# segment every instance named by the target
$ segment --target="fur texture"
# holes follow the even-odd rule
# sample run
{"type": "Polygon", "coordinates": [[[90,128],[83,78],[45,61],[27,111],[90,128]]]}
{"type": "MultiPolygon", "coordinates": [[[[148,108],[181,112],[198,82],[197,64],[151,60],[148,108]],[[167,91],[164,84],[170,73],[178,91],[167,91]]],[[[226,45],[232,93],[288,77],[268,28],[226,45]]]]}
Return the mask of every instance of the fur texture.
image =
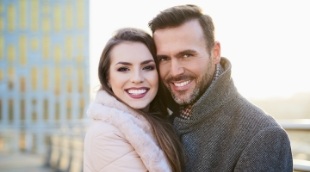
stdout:
{"type": "Polygon", "coordinates": [[[141,159],[146,168],[151,172],[155,172],[171,171],[166,158],[163,152],[159,147],[153,135],[150,125],[143,116],[137,113],[124,104],[119,101],[104,91],[99,91],[97,94],[94,102],[90,104],[87,114],[91,119],[96,120],[100,120],[104,122],[108,123],[114,126],[124,135],[126,140],[129,142],[141,159]]]}

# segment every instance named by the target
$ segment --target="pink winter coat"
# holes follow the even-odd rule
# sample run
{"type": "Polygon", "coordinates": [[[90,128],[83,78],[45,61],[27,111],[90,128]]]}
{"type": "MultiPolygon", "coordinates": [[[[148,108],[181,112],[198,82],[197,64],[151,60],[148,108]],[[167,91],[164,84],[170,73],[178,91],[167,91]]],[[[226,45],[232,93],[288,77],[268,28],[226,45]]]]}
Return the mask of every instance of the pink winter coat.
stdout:
{"type": "Polygon", "coordinates": [[[87,114],[92,120],[92,121],[87,131],[84,142],[84,172],[106,172],[104,171],[115,172],[121,171],[128,172],[143,172],[147,171],[154,172],[161,172],[172,171],[163,152],[159,147],[151,131],[150,124],[140,115],[133,111],[125,105],[114,98],[104,91],[99,91],[97,94],[94,102],[90,104],[87,114]]]}

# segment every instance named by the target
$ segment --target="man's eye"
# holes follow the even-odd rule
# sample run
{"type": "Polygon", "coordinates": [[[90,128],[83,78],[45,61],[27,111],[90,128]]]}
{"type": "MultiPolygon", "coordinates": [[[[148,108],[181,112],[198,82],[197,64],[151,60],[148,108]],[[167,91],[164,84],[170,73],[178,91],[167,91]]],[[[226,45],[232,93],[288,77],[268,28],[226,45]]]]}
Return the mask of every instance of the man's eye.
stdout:
{"type": "Polygon", "coordinates": [[[185,54],[184,53],[183,58],[188,58],[192,56],[191,54],[185,54]]]}
{"type": "Polygon", "coordinates": [[[163,61],[167,61],[168,59],[168,57],[163,56],[159,56],[161,57],[158,57],[158,61],[160,62],[163,61]]]}

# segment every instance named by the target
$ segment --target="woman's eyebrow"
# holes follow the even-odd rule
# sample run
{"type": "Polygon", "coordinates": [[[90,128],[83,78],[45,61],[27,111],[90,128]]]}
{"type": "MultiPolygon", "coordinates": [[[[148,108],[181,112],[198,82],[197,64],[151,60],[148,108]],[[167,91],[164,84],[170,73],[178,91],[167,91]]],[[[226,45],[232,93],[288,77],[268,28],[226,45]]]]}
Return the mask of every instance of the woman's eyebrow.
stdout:
{"type": "MultiPolygon", "coordinates": [[[[133,65],[129,62],[125,62],[121,61],[115,64],[128,65],[133,65]]],[[[147,64],[153,62],[154,62],[153,58],[152,60],[146,60],[140,63],[141,64],[147,64]]]]}

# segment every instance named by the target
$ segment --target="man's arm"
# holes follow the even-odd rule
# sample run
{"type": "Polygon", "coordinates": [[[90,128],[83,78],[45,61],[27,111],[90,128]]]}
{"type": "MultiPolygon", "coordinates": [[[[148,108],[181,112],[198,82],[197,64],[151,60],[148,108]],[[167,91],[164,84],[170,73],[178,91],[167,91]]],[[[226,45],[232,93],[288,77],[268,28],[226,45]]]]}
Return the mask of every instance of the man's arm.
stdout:
{"type": "Polygon", "coordinates": [[[255,135],[243,152],[240,157],[237,163],[234,171],[260,171],[264,172],[268,171],[281,172],[293,172],[293,164],[291,148],[289,139],[287,134],[282,128],[278,127],[271,127],[273,128],[268,128],[261,131],[255,135]]]}

